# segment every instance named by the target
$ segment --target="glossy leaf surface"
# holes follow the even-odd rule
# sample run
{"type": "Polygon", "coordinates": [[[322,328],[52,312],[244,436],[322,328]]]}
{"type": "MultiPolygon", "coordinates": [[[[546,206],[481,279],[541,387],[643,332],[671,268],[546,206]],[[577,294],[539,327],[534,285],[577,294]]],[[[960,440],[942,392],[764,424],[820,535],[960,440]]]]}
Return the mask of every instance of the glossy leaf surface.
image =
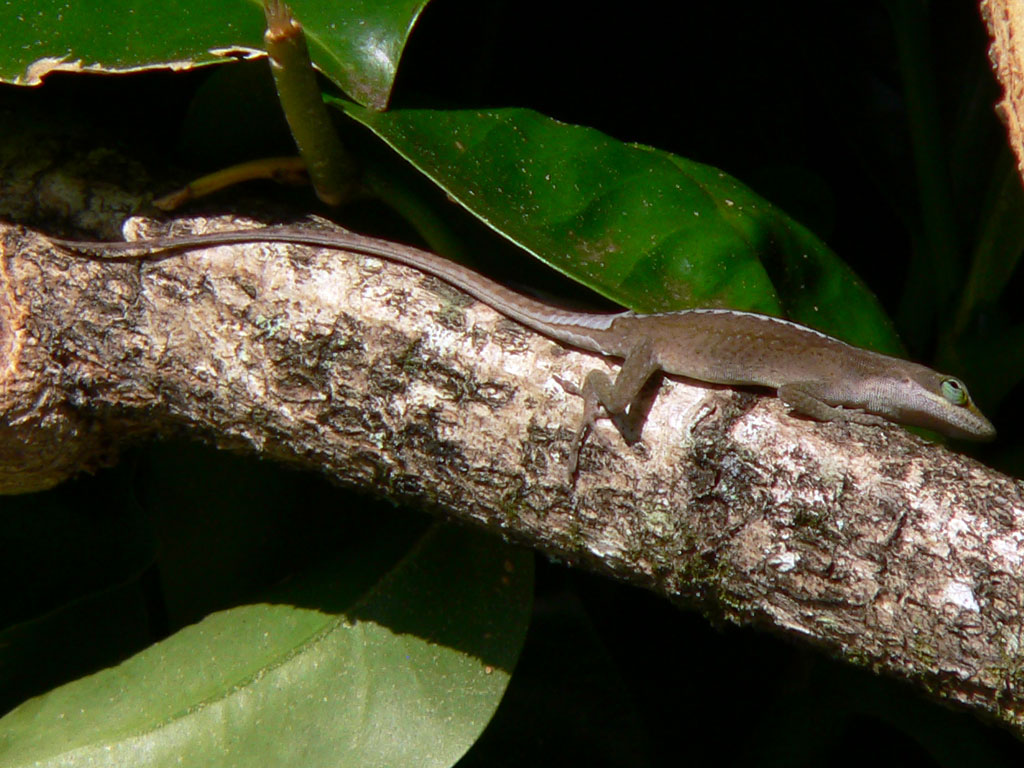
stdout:
{"type": "Polygon", "coordinates": [[[40,765],[225,766],[277,765],[448,766],[476,740],[500,701],[524,638],[532,588],[532,556],[475,532],[437,525],[394,561],[394,538],[285,587],[265,603],[243,606],[211,615],[119,665],[30,700],[0,720],[0,766],[40,765]]]}
{"type": "Polygon", "coordinates": [[[466,110],[399,110],[378,114],[337,102],[475,216],[546,263],[622,305],[644,313],[695,307],[726,307],[786,316],[864,346],[895,353],[900,346],[876,299],[836,255],[808,231],[737,180],[716,169],[648,147],[621,142],[590,128],[568,125],[526,109],[466,110]]]}
{"type": "MultiPolygon", "coordinates": [[[[125,72],[164,68],[180,70],[223,61],[233,57],[262,55],[264,19],[261,4],[250,0],[228,0],[221,2],[154,0],[142,4],[128,0],[107,0],[91,3],[68,3],[63,0],[0,3],[0,82],[34,86],[50,71],[125,72]]],[[[389,98],[401,53],[426,0],[346,0],[342,3],[313,0],[293,0],[289,4],[304,27],[312,58],[320,69],[353,99],[372,108],[383,108],[389,98]]]]}

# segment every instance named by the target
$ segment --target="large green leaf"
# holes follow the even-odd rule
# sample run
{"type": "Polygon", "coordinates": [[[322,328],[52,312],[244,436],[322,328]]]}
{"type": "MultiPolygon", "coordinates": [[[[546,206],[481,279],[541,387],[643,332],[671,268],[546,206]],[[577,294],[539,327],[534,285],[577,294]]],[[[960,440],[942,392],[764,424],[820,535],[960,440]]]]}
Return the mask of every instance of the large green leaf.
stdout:
{"type": "Polygon", "coordinates": [[[400,110],[376,114],[344,102],[336,102],[485,223],[556,269],[631,309],[653,313],[697,306],[735,308],[786,316],[863,346],[896,353],[901,347],[876,299],[841,260],[806,229],[723,171],[647,147],[620,142],[591,128],[568,125],[526,109],[462,110],[400,110]]]}
{"type": "MultiPolygon", "coordinates": [[[[68,3],[64,0],[36,0],[0,3],[0,81],[34,86],[50,71],[125,72],[167,67],[181,69],[228,60],[228,55],[254,55],[263,52],[264,17],[260,3],[253,0],[229,0],[212,3],[201,0],[150,0],[144,4],[129,0],[104,0],[100,2],[68,3]]],[[[342,3],[319,0],[290,0],[289,4],[305,29],[311,55],[319,68],[357,102],[378,109],[386,105],[404,46],[427,0],[346,0],[342,3]]]]}
{"type": "Polygon", "coordinates": [[[437,525],[421,538],[394,566],[387,542],[279,591],[271,601],[216,613],[119,665],[24,703],[0,721],[0,766],[238,766],[271,765],[447,766],[453,764],[477,738],[499,703],[524,638],[532,586],[532,556],[476,532],[437,525]],[[376,567],[384,576],[367,582],[366,577],[376,567]]]}
{"type": "Polygon", "coordinates": [[[149,642],[151,626],[146,613],[145,575],[157,559],[157,543],[148,520],[130,486],[131,468],[128,463],[93,476],[82,476],[43,493],[0,497],[0,716],[29,697],[120,660],[149,642]]]}

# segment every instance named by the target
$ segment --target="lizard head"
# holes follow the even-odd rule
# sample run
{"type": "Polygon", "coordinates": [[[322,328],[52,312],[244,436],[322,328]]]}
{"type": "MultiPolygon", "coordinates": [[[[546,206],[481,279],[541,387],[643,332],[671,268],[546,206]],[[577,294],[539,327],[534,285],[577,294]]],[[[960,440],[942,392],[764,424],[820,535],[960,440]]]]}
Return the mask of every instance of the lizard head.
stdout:
{"type": "Polygon", "coordinates": [[[990,421],[982,414],[973,401],[965,384],[957,378],[936,372],[923,366],[916,366],[907,374],[906,383],[914,395],[901,403],[899,418],[901,422],[930,429],[953,438],[969,440],[986,441],[994,439],[996,432],[990,421]]]}

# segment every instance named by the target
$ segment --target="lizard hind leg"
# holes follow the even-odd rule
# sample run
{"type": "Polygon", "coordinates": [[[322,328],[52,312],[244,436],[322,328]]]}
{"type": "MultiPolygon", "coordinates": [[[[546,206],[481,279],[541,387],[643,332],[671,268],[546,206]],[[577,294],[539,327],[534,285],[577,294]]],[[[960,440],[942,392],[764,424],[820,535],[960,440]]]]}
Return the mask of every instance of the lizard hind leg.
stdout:
{"type": "Polygon", "coordinates": [[[573,393],[584,397],[584,412],[570,449],[568,460],[568,472],[571,477],[575,475],[583,442],[597,418],[602,406],[612,416],[624,413],[635,400],[646,382],[660,368],[649,342],[645,340],[636,345],[626,356],[614,381],[603,371],[593,370],[587,374],[582,388],[573,393]]]}

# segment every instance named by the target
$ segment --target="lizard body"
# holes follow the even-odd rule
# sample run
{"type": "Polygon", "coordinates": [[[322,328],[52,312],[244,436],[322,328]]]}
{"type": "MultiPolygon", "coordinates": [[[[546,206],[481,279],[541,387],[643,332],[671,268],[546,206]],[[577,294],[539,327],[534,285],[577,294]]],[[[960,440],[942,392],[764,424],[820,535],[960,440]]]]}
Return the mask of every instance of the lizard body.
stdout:
{"type": "Polygon", "coordinates": [[[625,412],[649,377],[657,371],[712,383],[736,386],[752,385],[772,388],[792,410],[818,420],[844,420],[874,425],[890,422],[923,427],[960,439],[987,440],[995,437],[995,429],[974,405],[963,382],[913,362],[855,347],[811,328],[766,315],[722,309],[694,309],[668,313],[638,314],[628,311],[610,314],[566,311],[518,293],[466,267],[426,251],[345,231],[279,226],[258,229],[167,237],[131,242],[104,243],[52,240],[54,244],[72,251],[104,258],[128,258],[163,251],[251,242],[285,242],[357,252],[398,262],[445,280],[508,317],[564,344],[624,360],[614,383],[604,372],[590,371],[580,392],[586,404],[570,457],[570,473],[575,470],[579,449],[601,406],[615,414],[625,412]]]}

